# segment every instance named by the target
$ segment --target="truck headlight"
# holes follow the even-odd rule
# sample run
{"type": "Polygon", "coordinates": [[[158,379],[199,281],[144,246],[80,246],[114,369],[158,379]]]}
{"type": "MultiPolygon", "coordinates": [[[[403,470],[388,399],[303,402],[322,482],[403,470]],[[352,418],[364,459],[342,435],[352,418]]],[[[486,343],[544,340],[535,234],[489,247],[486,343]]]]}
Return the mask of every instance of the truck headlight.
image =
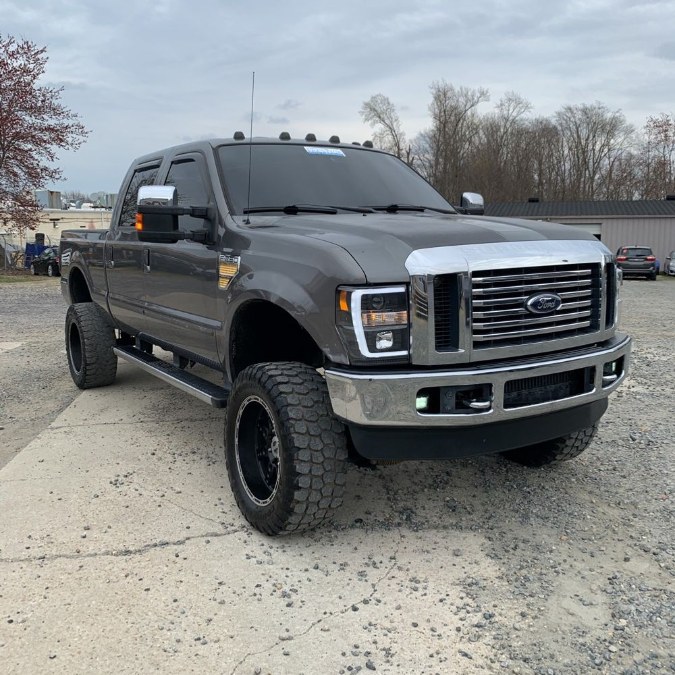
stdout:
{"type": "Polygon", "coordinates": [[[398,286],[363,288],[339,288],[337,292],[336,305],[336,321],[339,333],[349,352],[351,362],[355,364],[372,363],[372,359],[385,359],[389,363],[407,363],[409,359],[410,342],[409,317],[409,306],[407,286],[398,286]]]}

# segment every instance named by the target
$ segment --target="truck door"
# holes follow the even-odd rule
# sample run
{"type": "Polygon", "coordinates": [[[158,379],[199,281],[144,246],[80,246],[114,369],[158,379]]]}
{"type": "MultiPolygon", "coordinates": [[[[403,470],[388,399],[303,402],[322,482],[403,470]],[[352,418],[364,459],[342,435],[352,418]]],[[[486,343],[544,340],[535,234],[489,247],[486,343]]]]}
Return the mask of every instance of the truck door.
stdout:
{"type": "Polygon", "coordinates": [[[111,314],[132,333],[147,331],[144,308],[146,300],[146,275],[144,269],[143,250],[146,245],[139,242],[135,227],[137,196],[140,187],[155,184],[161,162],[157,161],[137,166],[125,181],[121,207],[116,208],[112,218],[110,231],[105,246],[105,263],[108,294],[108,302],[111,314]]]}
{"type": "MultiPolygon", "coordinates": [[[[184,350],[217,362],[216,333],[222,327],[217,318],[216,305],[218,283],[217,270],[218,253],[215,244],[186,240],[168,244],[146,244],[143,251],[145,272],[146,306],[146,332],[151,336],[180,347],[184,350]]],[[[192,152],[174,157],[163,183],[175,186],[180,206],[205,206],[214,204],[204,158],[200,153],[192,152]]],[[[213,225],[206,220],[187,216],[179,216],[180,231],[197,231],[213,225]]]]}

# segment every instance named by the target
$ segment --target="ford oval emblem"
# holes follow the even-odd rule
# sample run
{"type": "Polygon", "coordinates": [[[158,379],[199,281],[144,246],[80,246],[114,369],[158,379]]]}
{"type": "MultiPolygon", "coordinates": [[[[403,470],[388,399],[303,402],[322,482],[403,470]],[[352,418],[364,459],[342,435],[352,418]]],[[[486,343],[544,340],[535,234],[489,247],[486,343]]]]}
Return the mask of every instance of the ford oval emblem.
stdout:
{"type": "Polygon", "coordinates": [[[561,307],[562,303],[561,297],[554,293],[539,293],[528,298],[525,304],[526,309],[531,313],[539,315],[549,314],[555,311],[561,307]]]}

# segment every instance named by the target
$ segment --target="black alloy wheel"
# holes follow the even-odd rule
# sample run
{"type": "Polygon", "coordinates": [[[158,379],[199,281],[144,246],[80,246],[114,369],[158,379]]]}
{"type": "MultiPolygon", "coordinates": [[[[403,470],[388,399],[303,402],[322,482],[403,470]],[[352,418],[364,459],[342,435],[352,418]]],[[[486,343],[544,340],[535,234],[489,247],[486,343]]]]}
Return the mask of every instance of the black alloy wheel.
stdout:
{"type": "Polygon", "coordinates": [[[235,451],[238,471],[243,480],[243,485],[250,499],[260,506],[264,506],[270,503],[278,488],[280,470],[279,436],[275,425],[272,413],[266,403],[259,396],[251,395],[244,400],[238,410],[235,425],[235,451]]]}

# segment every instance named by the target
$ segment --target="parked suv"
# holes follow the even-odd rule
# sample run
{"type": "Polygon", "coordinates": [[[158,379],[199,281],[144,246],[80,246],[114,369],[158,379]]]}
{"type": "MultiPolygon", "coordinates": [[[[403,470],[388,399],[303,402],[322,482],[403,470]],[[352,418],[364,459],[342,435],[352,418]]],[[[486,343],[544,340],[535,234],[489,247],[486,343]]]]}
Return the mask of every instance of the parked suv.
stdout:
{"type": "Polygon", "coordinates": [[[656,280],[657,274],[656,259],[650,247],[634,245],[636,246],[623,246],[618,249],[616,258],[618,266],[622,271],[624,277],[631,276],[643,276],[652,280],[656,280]]]}
{"type": "Polygon", "coordinates": [[[663,273],[666,275],[670,275],[675,276],[675,251],[671,251],[667,257],[666,256],[665,262],[663,268],[663,273]]]}

